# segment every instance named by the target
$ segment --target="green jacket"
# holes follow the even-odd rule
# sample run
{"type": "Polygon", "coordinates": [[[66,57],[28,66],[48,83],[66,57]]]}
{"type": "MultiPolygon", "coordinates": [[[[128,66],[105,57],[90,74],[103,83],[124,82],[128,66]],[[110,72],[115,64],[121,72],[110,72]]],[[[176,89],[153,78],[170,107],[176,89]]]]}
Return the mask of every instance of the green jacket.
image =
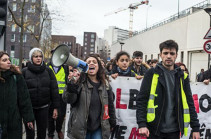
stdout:
{"type": "Polygon", "coordinates": [[[34,120],[34,117],[30,98],[26,84],[24,79],[22,75],[18,74],[16,74],[10,71],[5,71],[7,72],[1,72],[1,77],[5,79],[5,82],[1,81],[0,82],[0,123],[3,130],[2,135],[2,139],[21,139],[22,137],[22,118],[24,122],[30,122],[34,120]]]}
{"type": "MultiPolygon", "coordinates": [[[[64,102],[72,104],[71,105],[71,111],[69,119],[68,126],[67,136],[72,139],[84,139],[86,138],[87,126],[87,122],[88,118],[91,95],[93,88],[93,87],[89,82],[87,79],[89,77],[80,77],[82,78],[82,82],[76,87],[71,86],[69,92],[67,86],[63,94],[63,98],[64,102]]],[[[108,94],[107,90],[106,85],[101,84],[98,90],[101,101],[102,106],[101,117],[101,121],[102,139],[109,139],[110,133],[111,122],[115,122],[116,121],[114,106],[110,103],[109,102],[109,95],[113,96],[113,93],[108,94]],[[105,105],[109,106],[108,107],[109,114],[109,118],[104,119],[105,109],[105,105]],[[113,112],[111,112],[111,107],[113,107],[113,112]]],[[[111,102],[113,103],[113,99],[111,102]]]]}

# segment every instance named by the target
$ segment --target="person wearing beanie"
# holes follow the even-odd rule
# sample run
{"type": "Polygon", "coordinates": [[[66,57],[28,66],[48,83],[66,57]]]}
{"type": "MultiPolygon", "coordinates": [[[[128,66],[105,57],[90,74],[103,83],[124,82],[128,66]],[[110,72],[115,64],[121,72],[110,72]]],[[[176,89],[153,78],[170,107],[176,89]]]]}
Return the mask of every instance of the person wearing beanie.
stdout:
{"type": "Polygon", "coordinates": [[[132,61],[133,61],[130,67],[131,67],[131,71],[135,73],[136,80],[137,78],[138,80],[143,78],[144,75],[147,70],[148,69],[151,67],[144,62],[143,61],[143,53],[140,51],[135,51],[133,54],[132,61]]]}
{"type": "MultiPolygon", "coordinates": [[[[37,127],[37,138],[40,139],[45,139],[46,137],[46,133],[48,117],[49,108],[49,104],[51,104],[54,109],[53,112],[52,116],[55,120],[57,118],[58,114],[57,110],[60,104],[59,103],[59,94],[57,82],[55,76],[53,72],[50,68],[45,65],[44,60],[44,55],[41,49],[37,48],[33,48],[29,53],[29,59],[30,61],[27,67],[22,70],[23,75],[25,79],[29,92],[31,100],[36,123],[37,127]]],[[[35,135],[35,130],[33,130],[25,126],[26,130],[26,139],[34,139],[35,135]]]]}

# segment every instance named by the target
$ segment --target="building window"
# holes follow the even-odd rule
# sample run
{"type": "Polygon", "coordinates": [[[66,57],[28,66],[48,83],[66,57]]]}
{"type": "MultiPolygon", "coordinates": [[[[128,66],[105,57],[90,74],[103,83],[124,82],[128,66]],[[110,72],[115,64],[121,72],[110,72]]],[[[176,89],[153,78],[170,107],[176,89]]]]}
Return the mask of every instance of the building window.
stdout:
{"type": "Polygon", "coordinates": [[[15,34],[12,34],[11,37],[11,42],[15,42],[15,34]]]}
{"type": "Polygon", "coordinates": [[[93,34],[91,34],[91,38],[95,38],[95,35],[93,34]]]}
{"type": "Polygon", "coordinates": [[[94,44],[89,45],[92,47],[94,47],[94,44]]]}
{"type": "Polygon", "coordinates": [[[17,4],[15,3],[13,3],[13,6],[12,11],[16,11],[17,7],[17,4]]]}
{"type": "Polygon", "coordinates": [[[90,52],[91,50],[93,53],[94,49],[95,48],[90,48],[90,52]]]}
{"type": "Polygon", "coordinates": [[[147,62],[147,55],[145,55],[145,62],[147,62]]]}
{"type": "Polygon", "coordinates": [[[90,54],[93,54],[95,52],[90,52],[90,54]]]}
{"type": "Polygon", "coordinates": [[[26,33],[23,37],[23,42],[26,42],[27,41],[27,37],[26,33]]]}
{"type": "Polygon", "coordinates": [[[183,64],[184,60],[184,53],[185,52],[181,51],[181,61],[183,64]]]}
{"type": "Polygon", "coordinates": [[[32,0],[32,3],[35,3],[36,1],[37,0],[32,0]]]}
{"type": "Polygon", "coordinates": [[[15,46],[13,44],[11,47],[11,51],[15,51],[15,46]]]}
{"type": "Polygon", "coordinates": [[[15,51],[15,46],[13,44],[11,47],[10,56],[13,57],[14,57],[15,51]]]}
{"type": "Polygon", "coordinates": [[[35,5],[31,5],[28,11],[28,12],[35,13],[35,5]]]}
{"type": "Polygon", "coordinates": [[[91,39],[91,42],[94,42],[94,39],[91,39]]]}
{"type": "Polygon", "coordinates": [[[13,32],[15,32],[16,28],[16,24],[13,24],[11,30],[13,32]]]}
{"type": "Polygon", "coordinates": [[[29,25],[28,27],[29,31],[28,29],[27,32],[31,32],[31,30],[34,34],[34,25],[29,25]]]}
{"type": "Polygon", "coordinates": [[[24,20],[26,23],[28,19],[28,15],[26,15],[24,20]]]}
{"type": "Polygon", "coordinates": [[[85,41],[87,41],[87,38],[85,38],[85,41]]]}
{"type": "Polygon", "coordinates": [[[84,47],[85,50],[87,50],[87,47],[84,47]]]}
{"type": "Polygon", "coordinates": [[[84,54],[87,54],[85,51],[84,54]]]}
{"type": "Polygon", "coordinates": [[[8,21],[12,21],[12,15],[9,15],[8,17],[8,21]]]}
{"type": "Polygon", "coordinates": [[[87,36],[87,34],[84,35],[87,36]]]}
{"type": "Polygon", "coordinates": [[[85,43],[85,45],[86,47],[87,43],[85,43]]]}

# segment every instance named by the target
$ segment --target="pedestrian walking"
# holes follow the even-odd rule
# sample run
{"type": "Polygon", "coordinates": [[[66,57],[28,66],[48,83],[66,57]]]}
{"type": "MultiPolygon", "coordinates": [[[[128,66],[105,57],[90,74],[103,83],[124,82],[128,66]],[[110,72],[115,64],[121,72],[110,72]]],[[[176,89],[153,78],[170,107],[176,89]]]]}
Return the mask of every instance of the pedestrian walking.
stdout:
{"type": "Polygon", "coordinates": [[[67,90],[64,92],[63,97],[64,101],[71,104],[71,111],[69,120],[68,125],[68,137],[72,139],[108,139],[110,135],[110,131],[115,127],[116,123],[115,111],[113,103],[113,93],[108,85],[106,84],[105,73],[100,61],[95,55],[89,55],[85,60],[89,66],[88,73],[80,73],[79,75],[77,69],[74,69],[70,74],[71,79],[70,82],[67,86],[67,90]]]}
{"type": "MultiPolygon", "coordinates": [[[[27,67],[22,70],[24,78],[25,78],[29,91],[32,104],[33,108],[33,112],[35,117],[37,129],[37,139],[45,139],[48,120],[49,106],[50,102],[54,110],[52,116],[55,120],[56,119],[58,115],[57,109],[59,108],[59,94],[57,82],[55,76],[53,72],[50,68],[45,65],[44,60],[44,56],[42,50],[38,48],[33,48],[29,53],[30,62],[27,67]]],[[[26,127],[26,139],[34,139],[35,135],[35,131],[30,129],[31,128],[26,127]]]]}
{"type": "MultiPolygon", "coordinates": [[[[56,120],[52,117],[54,109],[54,106],[53,108],[51,104],[49,109],[48,124],[48,139],[53,139],[55,130],[56,130],[59,139],[64,139],[64,135],[61,130],[62,130],[62,127],[66,112],[66,103],[63,101],[62,96],[64,89],[66,85],[67,75],[67,71],[69,71],[67,66],[65,65],[63,65],[58,67],[52,66],[54,65],[50,62],[49,61],[48,66],[53,72],[56,78],[58,86],[59,92],[60,103],[60,107],[58,109],[58,116],[56,120]]],[[[54,50],[52,50],[51,52],[52,54],[54,50]]]]}
{"type": "Polygon", "coordinates": [[[8,54],[2,51],[0,51],[0,102],[0,139],[22,139],[22,118],[26,125],[27,127],[33,130],[33,126],[32,122],[34,121],[34,117],[32,109],[32,105],[30,99],[29,93],[24,79],[19,69],[13,65],[11,65],[10,59],[8,54]]]}
{"type": "Polygon", "coordinates": [[[188,74],[182,71],[181,68],[174,64],[177,57],[178,49],[178,45],[175,41],[171,40],[166,41],[161,43],[160,46],[160,56],[162,60],[155,68],[152,68],[145,74],[140,91],[137,96],[136,107],[137,105],[137,112],[136,114],[137,118],[137,122],[139,129],[139,133],[143,136],[147,137],[150,139],[179,139],[183,135],[187,136],[189,124],[189,122],[192,129],[193,134],[193,139],[200,139],[199,130],[200,126],[195,109],[191,91],[190,86],[188,74]]]}

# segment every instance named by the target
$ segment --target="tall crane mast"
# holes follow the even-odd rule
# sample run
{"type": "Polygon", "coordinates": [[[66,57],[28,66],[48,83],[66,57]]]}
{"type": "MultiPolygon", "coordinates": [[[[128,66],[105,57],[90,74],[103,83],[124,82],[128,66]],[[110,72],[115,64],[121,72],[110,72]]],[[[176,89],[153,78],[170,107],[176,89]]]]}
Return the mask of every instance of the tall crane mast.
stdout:
{"type": "Polygon", "coordinates": [[[130,9],[130,13],[129,26],[129,37],[132,37],[133,35],[133,13],[135,9],[138,9],[138,6],[145,4],[148,5],[149,1],[150,0],[144,0],[146,1],[142,1],[137,3],[133,3],[128,6],[130,7],[124,8],[120,8],[113,12],[108,13],[103,16],[108,16],[114,14],[116,14],[122,11],[124,11],[128,9],[130,9]]]}

